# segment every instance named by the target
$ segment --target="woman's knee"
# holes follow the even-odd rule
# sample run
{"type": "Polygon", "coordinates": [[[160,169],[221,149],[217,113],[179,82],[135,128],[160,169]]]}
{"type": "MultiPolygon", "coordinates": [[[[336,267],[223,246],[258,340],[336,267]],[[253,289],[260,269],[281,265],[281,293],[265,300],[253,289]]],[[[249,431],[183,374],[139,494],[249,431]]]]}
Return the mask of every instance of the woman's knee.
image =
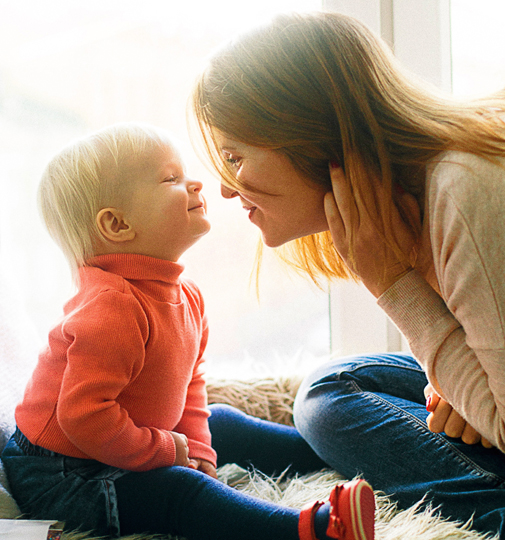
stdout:
{"type": "MultiPolygon", "coordinates": [[[[310,440],[313,434],[317,435],[320,429],[325,426],[328,420],[327,415],[334,415],[337,402],[341,398],[352,395],[357,399],[361,392],[380,392],[393,378],[406,379],[412,378],[405,375],[405,368],[416,377],[423,377],[422,372],[410,355],[385,353],[379,354],[356,355],[340,358],[322,365],[304,379],[297,394],[294,405],[294,424],[305,439],[310,440]]],[[[333,423],[338,421],[335,417],[331,419],[333,423]]]]}
{"type": "Polygon", "coordinates": [[[298,410],[303,402],[307,399],[313,399],[315,395],[322,396],[324,393],[324,385],[338,380],[345,371],[353,371],[362,366],[365,366],[371,362],[370,356],[357,356],[351,356],[343,357],[323,364],[307,375],[303,380],[297,393],[295,403],[298,410]],[[318,389],[319,391],[315,393],[313,389],[318,389]]]}
{"type": "Polygon", "coordinates": [[[324,421],[325,414],[328,409],[328,401],[334,401],[336,391],[335,386],[343,370],[350,365],[347,358],[327,363],[319,367],[312,373],[305,377],[297,393],[294,403],[293,410],[294,422],[297,429],[304,438],[309,441],[316,437],[324,421]]]}

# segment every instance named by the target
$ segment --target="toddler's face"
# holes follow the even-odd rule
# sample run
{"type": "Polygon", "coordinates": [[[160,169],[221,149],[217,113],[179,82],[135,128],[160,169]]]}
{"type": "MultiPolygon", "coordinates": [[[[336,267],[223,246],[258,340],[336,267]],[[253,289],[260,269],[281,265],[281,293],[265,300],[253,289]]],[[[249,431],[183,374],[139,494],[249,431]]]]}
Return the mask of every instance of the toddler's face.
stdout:
{"type": "Polygon", "coordinates": [[[133,184],[132,199],[128,207],[128,219],[136,234],[132,244],[133,252],[175,262],[193,244],[211,229],[206,212],[206,203],[201,193],[202,183],[187,177],[179,153],[173,146],[167,144],[160,149],[150,153],[132,167],[131,176],[133,184]]]}

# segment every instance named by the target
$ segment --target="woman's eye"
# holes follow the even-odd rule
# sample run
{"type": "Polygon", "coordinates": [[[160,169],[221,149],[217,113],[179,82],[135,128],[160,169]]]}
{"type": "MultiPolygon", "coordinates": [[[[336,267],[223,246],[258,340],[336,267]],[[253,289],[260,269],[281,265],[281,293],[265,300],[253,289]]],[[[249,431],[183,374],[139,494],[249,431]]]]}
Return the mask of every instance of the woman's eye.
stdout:
{"type": "Polygon", "coordinates": [[[227,157],[229,158],[226,158],[226,162],[233,167],[237,168],[240,164],[241,160],[240,158],[227,157]]]}

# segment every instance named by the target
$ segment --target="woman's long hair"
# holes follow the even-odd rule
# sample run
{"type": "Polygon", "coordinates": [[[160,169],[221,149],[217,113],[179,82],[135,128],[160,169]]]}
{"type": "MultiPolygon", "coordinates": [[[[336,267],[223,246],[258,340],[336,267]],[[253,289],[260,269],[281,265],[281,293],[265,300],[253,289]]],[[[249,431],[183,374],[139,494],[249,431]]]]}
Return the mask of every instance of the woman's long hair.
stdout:
{"type": "MultiPolygon", "coordinates": [[[[272,23],[234,41],[215,55],[196,84],[192,100],[192,108],[207,155],[225,183],[244,190],[227,165],[215,139],[216,130],[236,141],[263,148],[276,150],[289,157],[294,166],[311,181],[331,188],[328,165],[330,161],[339,161],[356,200],[371,200],[363,195],[373,177],[382,182],[387,202],[372,199],[372,204],[380,205],[382,220],[377,226],[384,240],[406,259],[410,254],[402,254],[390,229],[392,204],[396,204],[406,222],[417,235],[420,229],[401,207],[397,194],[406,191],[419,199],[423,196],[426,164],[445,150],[460,150],[493,159],[505,154],[505,125],[498,112],[505,110],[505,91],[489,99],[463,104],[442,97],[405,77],[387,46],[359,21],[337,13],[279,15],[272,23]]],[[[352,273],[335,251],[329,231],[298,239],[282,247],[281,256],[296,268],[309,274],[315,281],[317,277],[354,277],[352,273]]]]}

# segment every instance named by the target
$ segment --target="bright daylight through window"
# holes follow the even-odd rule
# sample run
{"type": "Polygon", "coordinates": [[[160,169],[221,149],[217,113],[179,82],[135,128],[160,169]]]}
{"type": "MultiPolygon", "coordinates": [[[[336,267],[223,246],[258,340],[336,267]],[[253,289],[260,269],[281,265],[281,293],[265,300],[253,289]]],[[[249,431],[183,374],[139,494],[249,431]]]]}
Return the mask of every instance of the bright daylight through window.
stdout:
{"type": "Polygon", "coordinates": [[[285,271],[273,257],[266,256],[258,303],[254,284],[249,284],[259,233],[249,222],[238,201],[225,202],[220,195],[218,179],[193,155],[186,128],[186,103],[193,82],[211,51],[232,36],[271,17],[275,12],[316,10],[320,5],[320,0],[258,0],[250,3],[231,0],[180,2],[153,0],[77,0],[70,2],[59,0],[6,2],[2,0],[0,23],[0,174],[2,185],[0,204],[0,249],[4,279],[16,288],[14,296],[32,316],[41,340],[60,315],[63,302],[71,296],[72,288],[66,262],[45,231],[36,210],[35,193],[42,170],[50,157],[71,140],[112,123],[122,121],[142,121],[166,128],[178,137],[187,151],[187,170],[192,176],[203,180],[213,230],[184,256],[187,274],[197,281],[204,294],[211,327],[208,359],[237,365],[252,358],[268,361],[279,351],[291,358],[302,352],[318,356],[327,354],[329,347],[328,312],[326,294],[298,277],[278,279],[285,271]]]}
{"type": "MultiPolygon", "coordinates": [[[[307,11],[319,9],[322,0],[257,0],[248,3],[235,0],[194,1],[134,0],[21,0],[14,2],[0,1],[0,246],[1,278],[16,302],[30,314],[41,341],[59,316],[63,302],[73,293],[66,262],[47,234],[36,212],[35,193],[42,169],[51,156],[72,139],[115,122],[128,120],[143,121],[169,129],[179,137],[187,151],[187,169],[192,176],[202,179],[213,226],[211,233],[183,257],[188,274],[198,282],[206,299],[211,331],[207,357],[211,362],[243,367],[249,358],[262,361],[323,357],[329,353],[328,295],[304,279],[287,272],[267,249],[257,300],[255,285],[249,282],[259,235],[257,229],[251,226],[238,201],[226,202],[220,197],[218,179],[194,156],[186,131],[186,102],[195,76],[203,66],[207,55],[229,37],[282,11],[307,11]]],[[[477,5],[471,0],[451,0],[453,89],[457,95],[481,95],[505,86],[505,33],[501,27],[505,18],[505,6],[500,0],[481,0],[477,5]]]]}

